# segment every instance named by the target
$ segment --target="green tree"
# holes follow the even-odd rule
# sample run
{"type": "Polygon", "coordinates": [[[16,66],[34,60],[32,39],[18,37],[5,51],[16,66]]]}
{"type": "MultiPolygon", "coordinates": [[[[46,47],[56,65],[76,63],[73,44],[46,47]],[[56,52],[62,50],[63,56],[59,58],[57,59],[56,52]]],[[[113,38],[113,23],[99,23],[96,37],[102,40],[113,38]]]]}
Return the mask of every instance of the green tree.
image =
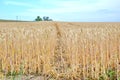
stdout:
{"type": "Polygon", "coordinates": [[[48,17],[49,16],[44,16],[43,19],[43,21],[54,21],[48,17]]]}
{"type": "Polygon", "coordinates": [[[40,16],[36,16],[38,17],[34,20],[37,21],[42,21],[42,18],[40,16]]]}

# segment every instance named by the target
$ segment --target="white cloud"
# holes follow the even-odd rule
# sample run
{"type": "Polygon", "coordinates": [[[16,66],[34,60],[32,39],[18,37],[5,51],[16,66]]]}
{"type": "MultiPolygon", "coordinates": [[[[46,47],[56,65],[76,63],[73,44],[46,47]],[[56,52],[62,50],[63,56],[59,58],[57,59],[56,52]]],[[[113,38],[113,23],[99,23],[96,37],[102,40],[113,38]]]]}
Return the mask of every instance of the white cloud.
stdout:
{"type": "Polygon", "coordinates": [[[28,7],[32,7],[35,6],[29,3],[22,2],[14,1],[5,1],[4,3],[5,5],[9,5],[20,6],[28,7]]]}
{"type": "Polygon", "coordinates": [[[104,20],[109,20],[113,18],[115,19],[119,16],[118,14],[120,11],[120,5],[119,7],[120,0],[51,0],[53,1],[49,0],[38,0],[38,2],[34,3],[32,5],[27,3],[11,1],[7,1],[6,4],[9,5],[23,6],[27,6],[31,8],[26,9],[26,11],[24,12],[18,13],[18,15],[26,17],[24,16],[27,16],[33,18],[36,16],[40,15],[41,16],[49,16],[55,20],[56,17],[56,20],[61,20],[65,19],[63,20],[68,21],[75,20],[73,21],[80,20],[96,20],[94,19],[98,20],[98,21],[103,19],[104,20]],[[39,3],[36,5],[34,4],[39,3]],[[45,2],[46,1],[48,2],[45,2]],[[40,5],[41,4],[43,5],[40,5]]]}
{"type": "Polygon", "coordinates": [[[90,0],[83,0],[85,1],[79,0],[73,0],[75,1],[71,0],[72,1],[64,0],[66,1],[62,0],[60,1],[54,0],[50,2],[50,0],[48,3],[53,6],[55,7],[51,8],[44,8],[40,6],[28,9],[27,11],[30,12],[36,13],[34,12],[41,13],[49,13],[47,14],[51,13],[55,14],[60,13],[65,13],[63,14],[68,13],[72,13],[77,12],[81,13],[85,12],[85,13],[98,11],[100,10],[104,10],[102,9],[106,10],[108,10],[106,9],[113,11],[111,10],[115,10],[118,5],[118,1],[119,3],[120,1],[116,0],[96,0],[98,1],[90,0]],[[89,3],[86,1],[94,1],[90,3],[89,3]]]}
{"type": "Polygon", "coordinates": [[[60,13],[64,14],[67,13],[82,12],[87,12],[97,10],[96,5],[95,3],[88,4],[88,2],[86,5],[81,3],[80,1],[55,1],[50,3],[54,6],[56,7],[50,8],[43,8],[38,6],[37,8],[31,8],[27,10],[28,12],[39,13],[46,13],[51,14],[49,13],[58,14],[62,14],[60,13]]]}

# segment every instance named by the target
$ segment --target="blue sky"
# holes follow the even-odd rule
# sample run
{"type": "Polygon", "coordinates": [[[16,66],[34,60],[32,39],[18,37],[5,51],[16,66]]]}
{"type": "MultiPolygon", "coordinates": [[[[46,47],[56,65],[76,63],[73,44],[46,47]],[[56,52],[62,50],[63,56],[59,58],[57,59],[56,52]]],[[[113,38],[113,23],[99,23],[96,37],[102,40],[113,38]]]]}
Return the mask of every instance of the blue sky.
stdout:
{"type": "Polygon", "coordinates": [[[86,22],[120,22],[120,0],[0,0],[0,19],[10,19],[15,20],[17,15],[19,20],[28,20],[33,21],[36,17],[37,16],[41,16],[41,17],[45,16],[49,16],[51,18],[56,21],[69,21],[86,22]]]}

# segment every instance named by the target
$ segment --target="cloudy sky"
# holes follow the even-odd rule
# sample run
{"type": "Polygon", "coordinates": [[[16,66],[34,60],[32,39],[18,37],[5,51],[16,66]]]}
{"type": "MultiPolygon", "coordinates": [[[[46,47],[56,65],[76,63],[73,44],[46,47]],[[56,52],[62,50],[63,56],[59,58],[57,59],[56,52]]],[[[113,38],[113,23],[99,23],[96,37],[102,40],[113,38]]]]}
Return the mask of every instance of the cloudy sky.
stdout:
{"type": "Polygon", "coordinates": [[[15,20],[17,15],[19,20],[28,20],[33,21],[36,17],[37,16],[41,16],[41,17],[45,16],[49,16],[51,18],[56,21],[69,21],[86,22],[117,22],[115,21],[120,22],[120,0],[0,0],[0,19],[11,19],[15,20]]]}

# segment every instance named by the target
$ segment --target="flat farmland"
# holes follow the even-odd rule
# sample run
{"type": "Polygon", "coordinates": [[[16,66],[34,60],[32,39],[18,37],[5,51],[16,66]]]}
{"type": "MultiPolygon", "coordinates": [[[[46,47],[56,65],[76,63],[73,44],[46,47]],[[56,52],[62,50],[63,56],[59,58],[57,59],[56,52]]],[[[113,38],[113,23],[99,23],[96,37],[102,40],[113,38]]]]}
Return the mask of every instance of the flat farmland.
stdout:
{"type": "MultiPolygon", "coordinates": [[[[16,76],[22,75],[21,76],[20,78],[24,77],[24,79],[19,79],[22,80],[27,80],[24,76],[29,76],[33,75],[37,77],[42,76],[38,80],[91,80],[119,80],[120,78],[120,23],[114,22],[113,23],[107,22],[109,23],[101,22],[90,22],[86,23],[82,22],[64,22],[43,21],[39,22],[0,22],[0,79],[5,79],[7,80],[10,76],[10,79],[16,79],[16,76]]],[[[34,76],[33,78],[29,79],[30,80],[37,80],[34,76]]]]}

